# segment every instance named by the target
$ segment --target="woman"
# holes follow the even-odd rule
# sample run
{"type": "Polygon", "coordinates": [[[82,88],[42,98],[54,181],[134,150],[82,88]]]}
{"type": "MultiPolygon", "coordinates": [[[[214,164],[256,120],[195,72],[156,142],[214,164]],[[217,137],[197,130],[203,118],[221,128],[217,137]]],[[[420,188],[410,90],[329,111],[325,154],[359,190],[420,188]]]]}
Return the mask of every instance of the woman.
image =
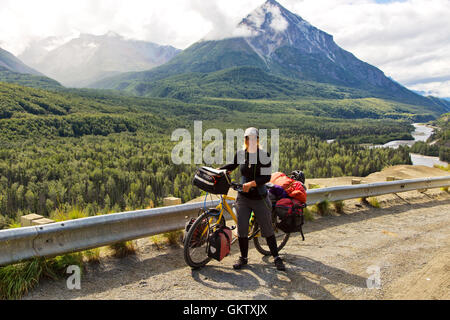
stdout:
{"type": "Polygon", "coordinates": [[[233,266],[234,269],[239,269],[248,264],[248,249],[249,243],[248,234],[250,217],[253,210],[256,219],[261,229],[262,236],[265,237],[276,266],[278,270],[285,271],[285,266],[280,256],[279,258],[276,240],[272,224],[272,207],[265,184],[269,182],[271,178],[271,169],[270,155],[259,147],[259,131],[255,128],[248,128],[245,132],[245,149],[237,152],[232,163],[222,167],[221,169],[231,172],[239,166],[242,177],[243,191],[238,193],[236,201],[238,231],[239,243],[241,255],[237,262],[233,266]],[[261,163],[261,159],[269,159],[269,163],[265,164],[261,163]]]}

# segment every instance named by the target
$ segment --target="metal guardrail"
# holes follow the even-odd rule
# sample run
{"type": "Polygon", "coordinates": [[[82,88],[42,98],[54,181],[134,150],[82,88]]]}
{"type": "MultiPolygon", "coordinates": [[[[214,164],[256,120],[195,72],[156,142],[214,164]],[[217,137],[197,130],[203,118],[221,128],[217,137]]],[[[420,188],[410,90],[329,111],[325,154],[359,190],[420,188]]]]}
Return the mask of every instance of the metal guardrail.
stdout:
{"type": "MultiPolygon", "coordinates": [[[[173,206],[105,215],[67,221],[45,225],[0,231],[0,265],[10,264],[34,257],[48,257],[100,247],[118,242],[132,240],[154,235],[183,229],[186,221],[185,216],[195,217],[199,209],[204,208],[204,203],[200,202],[173,206]]],[[[424,189],[429,189],[450,186],[450,176],[445,177],[405,180],[358,185],[334,187],[308,190],[308,205],[312,205],[326,200],[335,201],[366,197],[424,189]]],[[[219,200],[206,202],[208,208],[219,205],[219,200]]]]}

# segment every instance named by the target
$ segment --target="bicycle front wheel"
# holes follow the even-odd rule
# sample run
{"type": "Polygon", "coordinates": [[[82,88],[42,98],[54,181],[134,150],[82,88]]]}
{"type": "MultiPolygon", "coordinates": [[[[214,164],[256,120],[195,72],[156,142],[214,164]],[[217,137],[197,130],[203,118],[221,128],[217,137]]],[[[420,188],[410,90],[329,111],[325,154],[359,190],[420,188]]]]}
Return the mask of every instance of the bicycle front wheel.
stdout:
{"type": "Polygon", "coordinates": [[[212,259],[208,257],[207,250],[209,235],[214,232],[217,227],[225,223],[223,217],[219,220],[219,212],[215,211],[207,211],[199,216],[195,222],[194,222],[186,235],[184,243],[184,258],[186,263],[191,267],[196,269],[204,266],[212,259]]]}
{"type": "MultiPolygon", "coordinates": [[[[250,234],[254,234],[254,238],[253,239],[255,247],[262,255],[266,256],[270,256],[271,254],[270,250],[267,244],[266,239],[261,237],[261,233],[258,231],[259,227],[258,223],[255,221],[250,234]],[[259,232],[256,235],[254,233],[259,232]]],[[[273,212],[272,219],[272,223],[277,243],[278,251],[279,253],[283,249],[289,240],[290,234],[285,233],[276,227],[278,217],[273,212]]]]}

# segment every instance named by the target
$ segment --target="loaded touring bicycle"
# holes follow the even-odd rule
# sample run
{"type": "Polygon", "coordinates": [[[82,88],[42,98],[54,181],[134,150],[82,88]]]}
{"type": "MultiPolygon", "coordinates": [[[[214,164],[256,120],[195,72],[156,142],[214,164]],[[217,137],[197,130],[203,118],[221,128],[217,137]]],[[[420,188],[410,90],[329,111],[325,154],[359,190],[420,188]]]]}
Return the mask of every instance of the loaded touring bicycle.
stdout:
{"type": "MultiPolygon", "coordinates": [[[[238,192],[242,191],[242,185],[231,181],[230,177],[225,170],[219,170],[207,167],[200,167],[194,178],[193,184],[209,194],[215,194],[220,196],[220,202],[218,206],[213,208],[204,208],[200,210],[198,217],[190,220],[186,226],[184,239],[183,243],[184,247],[184,257],[187,264],[193,268],[200,268],[204,266],[213,259],[221,260],[229,254],[232,244],[238,239],[237,232],[237,214],[234,204],[235,198],[227,195],[230,188],[238,192]]],[[[260,229],[256,220],[252,214],[250,220],[248,238],[254,241],[255,248],[262,254],[266,256],[272,255],[265,241],[261,241],[261,234],[260,229]]],[[[279,251],[285,246],[291,234],[284,231],[278,227],[282,222],[276,210],[276,199],[272,199],[273,206],[272,215],[272,222],[277,240],[279,251]]],[[[268,188],[274,187],[273,183],[267,183],[268,188]]],[[[303,212],[304,205],[299,209],[303,212]]]]}

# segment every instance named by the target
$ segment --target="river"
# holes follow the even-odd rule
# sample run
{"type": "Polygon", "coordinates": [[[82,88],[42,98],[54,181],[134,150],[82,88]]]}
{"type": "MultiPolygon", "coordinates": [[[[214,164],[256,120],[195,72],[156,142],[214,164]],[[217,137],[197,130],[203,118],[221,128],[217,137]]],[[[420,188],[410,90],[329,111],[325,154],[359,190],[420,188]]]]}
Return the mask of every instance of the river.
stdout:
{"type": "MultiPolygon", "coordinates": [[[[433,133],[434,129],[425,125],[416,123],[414,124],[415,130],[412,134],[414,141],[410,140],[398,140],[389,142],[383,145],[374,145],[373,147],[380,148],[378,147],[388,148],[392,148],[396,149],[400,146],[404,146],[406,145],[411,147],[415,142],[421,141],[426,142],[433,133]]],[[[410,153],[413,165],[422,165],[430,167],[437,165],[447,166],[448,163],[440,161],[438,157],[433,157],[410,153]]]]}

